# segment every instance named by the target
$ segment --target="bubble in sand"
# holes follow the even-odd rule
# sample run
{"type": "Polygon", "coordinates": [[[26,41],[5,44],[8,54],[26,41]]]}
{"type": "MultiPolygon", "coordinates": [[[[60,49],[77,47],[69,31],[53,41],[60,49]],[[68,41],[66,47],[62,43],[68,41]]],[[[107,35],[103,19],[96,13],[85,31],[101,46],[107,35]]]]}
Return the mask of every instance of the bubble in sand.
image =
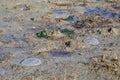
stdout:
{"type": "Polygon", "coordinates": [[[99,41],[95,38],[87,38],[82,41],[85,43],[86,43],[94,45],[98,45],[99,43],[99,41]]]}
{"type": "Polygon", "coordinates": [[[42,63],[40,59],[36,58],[28,58],[23,60],[22,59],[21,64],[24,66],[37,66],[41,64],[42,63]]]}

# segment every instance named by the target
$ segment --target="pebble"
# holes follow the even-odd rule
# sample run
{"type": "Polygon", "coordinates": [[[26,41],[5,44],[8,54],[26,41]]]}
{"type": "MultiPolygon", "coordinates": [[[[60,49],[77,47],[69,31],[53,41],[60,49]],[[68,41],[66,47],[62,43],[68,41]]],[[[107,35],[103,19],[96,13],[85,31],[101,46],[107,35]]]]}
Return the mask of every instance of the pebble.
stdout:
{"type": "Polygon", "coordinates": [[[66,29],[62,29],[61,32],[62,33],[68,36],[70,36],[74,35],[75,31],[74,33],[74,30],[72,30],[65,28],[66,29]]]}
{"type": "Polygon", "coordinates": [[[116,28],[110,28],[109,27],[108,32],[114,34],[112,35],[116,35],[116,36],[120,34],[120,30],[116,28]]]}
{"type": "Polygon", "coordinates": [[[99,43],[99,41],[95,38],[87,38],[82,41],[85,43],[87,43],[93,45],[98,45],[99,43]]]}
{"type": "Polygon", "coordinates": [[[23,60],[22,59],[21,64],[24,66],[37,66],[41,64],[42,63],[40,59],[36,58],[28,58],[23,60]]]}
{"type": "Polygon", "coordinates": [[[63,20],[73,23],[77,21],[77,18],[74,16],[69,16],[63,20]]]}

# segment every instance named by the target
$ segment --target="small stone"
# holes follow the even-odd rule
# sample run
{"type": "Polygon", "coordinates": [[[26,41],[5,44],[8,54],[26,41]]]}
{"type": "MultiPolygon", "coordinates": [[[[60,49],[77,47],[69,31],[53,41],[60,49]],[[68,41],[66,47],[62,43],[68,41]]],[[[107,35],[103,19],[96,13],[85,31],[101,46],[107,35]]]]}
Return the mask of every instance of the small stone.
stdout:
{"type": "Polygon", "coordinates": [[[76,21],[74,25],[75,28],[84,28],[82,27],[86,26],[86,21],[84,20],[79,20],[81,21],[76,21]]]}
{"type": "Polygon", "coordinates": [[[95,38],[87,38],[82,41],[85,43],[87,43],[93,45],[98,45],[99,43],[99,41],[95,38]]]}
{"type": "Polygon", "coordinates": [[[101,30],[97,30],[97,33],[100,34],[101,34],[101,30]]]}
{"type": "Polygon", "coordinates": [[[75,33],[74,30],[72,30],[65,28],[66,29],[62,29],[61,32],[62,33],[68,36],[71,36],[75,33]]]}
{"type": "Polygon", "coordinates": [[[22,59],[21,64],[24,66],[37,66],[41,64],[42,63],[40,59],[36,58],[28,58],[23,60],[22,59]]]}
{"type": "Polygon", "coordinates": [[[119,35],[120,34],[120,30],[116,28],[110,28],[109,27],[108,32],[113,34],[114,35],[119,35]]]}
{"type": "Polygon", "coordinates": [[[48,36],[46,31],[41,31],[37,33],[36,32],[37,37],[42,38],[47,38],[48,36]]]}
{"type": "Polygon", "coordinates": [[[63,19],[63,20],[74,23],[75,21],[76,23],[76,19],[77,20],[75,16],[68,16],[67,18],[63,19]]]}
{"type": "Polygon", "coordinates": [[[72,46],[71,45],[71,41],[67,41],[66,43],[65,41],[65,46],[68,47],[72,46]]]}
{"type": "Polygon", "coordinates": [[[31,22],[32,21],[36,20],[34,18],[30,18],[31,22]]]}

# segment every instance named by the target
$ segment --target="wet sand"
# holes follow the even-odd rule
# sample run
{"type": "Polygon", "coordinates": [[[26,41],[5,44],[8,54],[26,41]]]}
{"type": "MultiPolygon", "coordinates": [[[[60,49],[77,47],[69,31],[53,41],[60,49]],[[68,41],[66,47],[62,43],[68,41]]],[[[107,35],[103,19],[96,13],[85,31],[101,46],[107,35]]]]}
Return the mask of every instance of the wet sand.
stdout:
{"type": "Polygon", "coordinates": [[[120,52],[120,1],[114,0],[107,1],[101,0],[58,0],[60,1],[54,0],[0,0],[0,80],[119,80],[120,70],[119,60],[120,52]],[[116,67],[113,66],[111,70],[110,66],[106,65],[107,61],[110,63],[114,62],[105,57],[104,66],[100,60],[99,63],[95,63],[96,59],[101,60],[100,56],[104,56],[106,53],[110,58],[114,60],[113,53],[116,54],[115,59],[118,63],[116,67]],[[35,34],[41,31],[45,31],[48,35],[48,38],[40,38],[35,34]],[[30,58],[37,58],[37,61],[30,61],[28,65],[27,62],[22,62],[30,58]],[[66,29],[74,31],[74,34],[69,31],[65,32],[61,30],[66,29]],[[69,34],[73,34],[69,36],[69,34]],[[95,60],[95,62],[91,60],[95,60]],[[107,68],[110,67],[110,69],[107,68]]]}

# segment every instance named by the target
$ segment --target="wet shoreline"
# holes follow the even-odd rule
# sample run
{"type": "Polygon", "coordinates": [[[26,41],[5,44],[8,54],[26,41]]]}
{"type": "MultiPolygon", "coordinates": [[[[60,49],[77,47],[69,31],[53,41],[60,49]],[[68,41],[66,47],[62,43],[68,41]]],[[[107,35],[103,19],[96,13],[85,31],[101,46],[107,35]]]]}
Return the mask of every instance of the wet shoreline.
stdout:
{"type": "Polygon", "coordinates": [[[119,43],[120,37],[120,13],[119,6],[120,1],[116,1],[112,0],[111,1],[95,0],[59,0],[61,1],[53,0],[10,0],[4,1],[6,0],[1,0],[0,3],[0,61],[0,80],[38,80],[36,79],[45,80],[65,80],[63,79],[70,80],[101,80],[106,79],[113,80],[119,80],[119,68],[120,68],[119,64],[120,41],[119,43]],[[116,54],[114,58],[112,53],[116,54]],[[112,64],[115,62],[112,60],[116,60],[115,64],[112,64]],[[105,60],[104,62],[103,57],[105,60]]]}

